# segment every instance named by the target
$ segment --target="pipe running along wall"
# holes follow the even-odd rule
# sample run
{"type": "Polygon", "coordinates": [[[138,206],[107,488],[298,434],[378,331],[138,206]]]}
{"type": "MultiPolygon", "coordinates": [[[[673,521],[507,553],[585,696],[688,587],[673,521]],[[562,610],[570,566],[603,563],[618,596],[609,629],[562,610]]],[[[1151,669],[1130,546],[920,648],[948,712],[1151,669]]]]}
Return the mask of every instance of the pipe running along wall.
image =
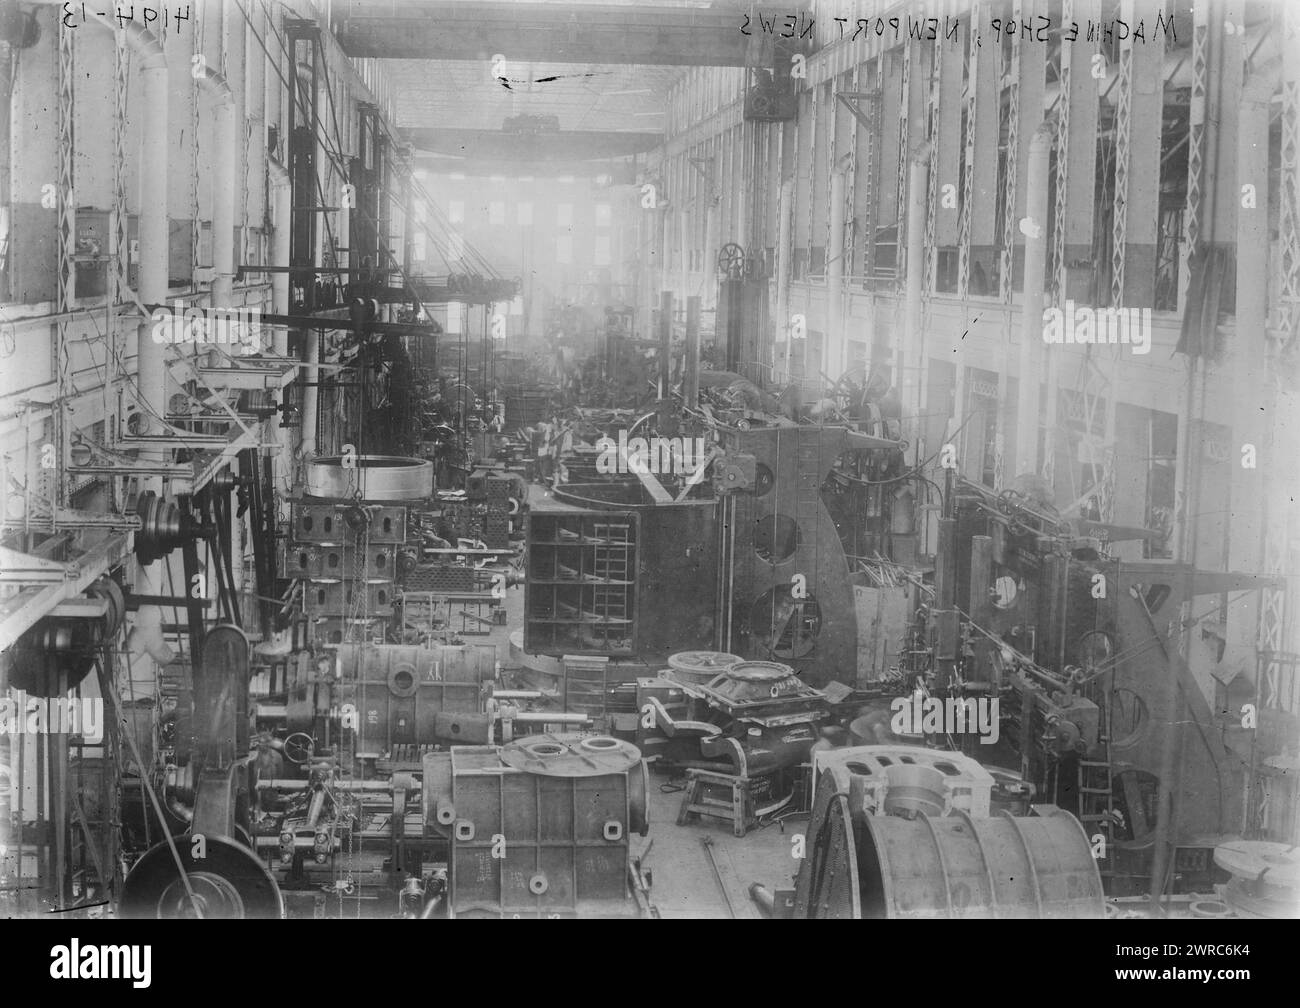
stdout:
{"type": "Polygon", "coordinates": [[[902,371],[895,379],[895,384],[902,392],[903,410],[914,409],[916,417],[910,435],[918,465],[922,457],[921,433],[924,429],[922,400],[924,396],[922,378],[926,360],[926,342],[923,321],[922,301],[924,286],[924,245],[929,169],[929,145],[923,145],[912,156],[909,168],[907,222],[907,243],[903,334],[896,351],[896,366],[902,371]]]}
{"type": "Polygon", "coordinates": [[[200,62],[191,72],[201,91],[213,98],[215,148],[212,219],[214,272],[211,290],[212,308],[231,309],[235,270],[234,255],[234,238],[237,166],[240,159],[234,95],[223,75],[200,62]]]}
{"type": "MultiPolygon", "coordinates": [[[[1042,343],[1044,288],[1048,210],[1048,178],[1054,129],[1044,121],[1035,131],[1030,143],[1026,179],[1026,217],[1022,224],[1025,240],[1021,343],[1019,349],[1016,450],[1016,474],[1039,472],[1038,443],[1038,425],[1040,409],[1039,348],[1042,343]]],[[[1052,451],[1050,443],[1045,450],[1052,451]]]]}
{"type": "Polygon", "coordinates": [[[785,370],[787,381],[792,372],[793,362],[793,345],[792,330],[789,313],[789,297],[792,272],[792,221],[795,187],[794,178],[787,178],[781,183],[778,206],[778,229],[776,303],[776,334],[786,340],[785,370]]]}
{"type": "MultiPolygon", "coordinates": [[[[273,158],[267,157],[270,193],[274,202],[271,263],[279,268],[289,265],[291,248],[292,200],[291,180],[286,168],[273,158]]],[[[282,442],[273,457],[273,468],[276,488],[280,491],[281,511],[277,518],[284,520],[288,518],[287,494],[282,492],[292,485],[292,430],[278,429],[271,420],[264,427],[264,439],[269,444],[274,438],[282,442]]],[[[290,276],[286,271],[271,274],[272,312],[283,316],[289,313],[290,276]]],[[[272,349],[276,357],[287,358],[289,350],[287,327],[275,326],[272,330],[272,349]]],[[[308,373],[305,380],[313,382],[319,379],[315,373],[308,373]]]]}
{"type": "MultiPolygon", "coordinates": [[[[290,258],[292,215],[291,201],[292,195],[291,179],[286,168],[269,156],[267,160],[271,191],[274,202],[272,264],[278,267],[288,266],[290,258]]],[[[289,294],[290,280],[288,272],[273,273],[271,282],[272,296],[272,311],[276,314],[285,315],[289,314],[289,294]]],[[[278,357],[288,356],[288,332],[285,327],[277,326],[274,331],[274,352],[278,357]]],[[[315,376],[309,376],[309,380],[315,380],[315,376]]]]}
{"type": "Polygon", "coordinates": [[[845,201],[846,179],[844,171],[833,171],[830,182],[831,217],[826,269],[826,305],[827,331],[824,339],[823,368],[829,376],[835,378],[844,373],[847,360],[847,341],[843,323],[844,305],[844,229],[843,210],[845,201]]]}

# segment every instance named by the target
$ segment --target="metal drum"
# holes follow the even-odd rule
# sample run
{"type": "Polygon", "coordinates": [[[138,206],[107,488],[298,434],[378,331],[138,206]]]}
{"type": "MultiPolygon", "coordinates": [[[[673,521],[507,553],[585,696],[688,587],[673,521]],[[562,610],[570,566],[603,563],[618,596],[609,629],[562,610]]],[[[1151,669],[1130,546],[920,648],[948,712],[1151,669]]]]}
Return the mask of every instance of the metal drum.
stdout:
{"type": "Polygon", "coordinates": [[[307,466],[305,493],[312,497],[341,499],[361,499],[375,502],[417,500],[433,496],[434,468],[432,462],[418,458],[377,455],[350,456],[347,466],[340,455],[313,459],[307,466]]]}
{"type": "Polygon", "coordinates": [[[1101,877],[1086,834],[1077,819],[1060,809],[1047,816],[1015,817],[1005,813],[981,818],[956,809],[945,817],[914,811],[911,817],[872,813],[851,778],[846,789],[842,775],[826,769],[818,780],[806,851],[796,883],[794,917],[847,919],[988,918],[1017,919],[1102,918],[1106,912],[1101,877]]]}
{"type": "Polygon", "coordinates": [[[996,817],[976,820],[963,813],[940,818],[921,814],[911,820],[893,816],[867,816],[864,821],[868,836],[859,865],[863,917],[894,919],[948,917],[1040,919],[1104,917],[1104,899],[1100,876],[1088,840],[1076,818],[1060,811],[1045,817],[996,817]]]}

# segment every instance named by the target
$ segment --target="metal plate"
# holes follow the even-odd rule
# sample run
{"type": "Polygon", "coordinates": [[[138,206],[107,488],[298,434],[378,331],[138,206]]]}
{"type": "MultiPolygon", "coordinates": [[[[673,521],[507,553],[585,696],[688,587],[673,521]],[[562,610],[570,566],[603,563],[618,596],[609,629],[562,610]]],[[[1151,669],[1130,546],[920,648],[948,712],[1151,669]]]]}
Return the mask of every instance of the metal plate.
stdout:
{"type": "Polygon", "coordinates": [[[313,643],[322,647],[336,647],[345,643],[366,643],[385,636],[388,622],[382,618],[347,619],[342,617],[319,617],[308,624],[313,643]]]}
{"type": "Polygon", "coordinates": [[[407,509],[401,506],[380,504],[356,505],[349,502],[304,502],[293,502],[291,509],[292,527],[292,540],[297,543],[331,544],[356,543],[364,540],[371,544],[400,544],[406,541],[407,509]]]}
{"type": "Polygon", "coordinates": [[[642,757],[640,751],[632,744],[609,736],[547,733],[528,736],[503,747],[500,756],[502,762],[515,769],[543,776],[564,777],[586,777],[622,773],[636,766],[642,757]]]}
{"type": "Polygon", "coordinates": [[[1217,865],[1237,877],[1254,881],[1259,880],[1270,886],[1289,887],[1300,886],[1300,851],[1292,845],[1274,842],[1241,840],[1219,844],[1214,851],[1214,860],[1217,865]]]}
{"type": "Polygon", "coordinates": [[[393,582],[379,579],[366,581],[329,579],[325,580],[309,580],[303,585],[305,609],[310,616],[336,616],[358,618],[383,617],[391,616],[396,593],[393,582]]]}
{"type": "Polygon", "coordinates": [[[363,578],[371,580],[381,580],[393,577],[396,569],[396,547],[392,545],[371,544],[363,556],[356,543],[345,545],[309,544],[291,544],[287,546],[283,565],[278,573],[285,578],[339,579],[344,578],[363,578]]]}

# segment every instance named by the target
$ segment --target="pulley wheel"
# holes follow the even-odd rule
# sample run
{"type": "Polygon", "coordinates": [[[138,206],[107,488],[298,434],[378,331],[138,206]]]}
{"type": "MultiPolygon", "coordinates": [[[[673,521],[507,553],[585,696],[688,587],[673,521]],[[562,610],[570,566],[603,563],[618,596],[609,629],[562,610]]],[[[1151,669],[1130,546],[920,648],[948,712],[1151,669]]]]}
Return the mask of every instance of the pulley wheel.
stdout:
{"type": "Polygon", "coordinates": [[[101,638],[102,626],[98,621],[47,618],[19,638],[0,660],[0,670],[7,672],[9,685],[33,696],[46,697],[61,696],[84,680],[93,667],[95,651],[101,638]]]}
{"type": "Polygon", "coordinates": [[[206,919],[281,919],[284,915],[283,899],[274,879],[255,852],[233,839],[215,836],[206,836],[202,858],[193,857],[196,845],[188,834],[177,838],[176,848],[195,898],[191,901],[175,859],[166,842],[154,846],[135,864],[123,885],[119,913],[125,919],[186,919],[201,916],[206,919]]]}
{"type": "Polygon", "coordinates": [[[136,532],[134,540],[135,552],[139,562],[146,565],[152,563],[171,552],[181,541],[181,515],[176,505],[160,498],[152,491],[147,491],[138,498],[136,512],[141,521],[141,528],[136,532]]]}
{"type": "Polygon", "coordinates": [[[104,619],[104,638],[112,638],[122,626],[126,613],[125,599],[121,587],[110,577],[104,576],[99,578],[88,587],[86,595],[107,601],[108,611],[104,619]]]}

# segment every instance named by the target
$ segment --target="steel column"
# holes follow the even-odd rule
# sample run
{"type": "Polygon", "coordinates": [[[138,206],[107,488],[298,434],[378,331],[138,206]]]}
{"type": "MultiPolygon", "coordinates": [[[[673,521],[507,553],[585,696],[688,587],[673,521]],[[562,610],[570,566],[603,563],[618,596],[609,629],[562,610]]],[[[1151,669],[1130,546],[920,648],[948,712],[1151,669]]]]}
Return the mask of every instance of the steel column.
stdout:
{"type": "MultiPolygon", "coordinates": [[[[997,176],[997,156],[999,111],[996,50],[985,50],[978,42],[979,34],[971,31],[967,59],[964,136],[966,148],[958,225],[958,296],[964,299],[972,293],[973,247],[988,249],[992,246],[995,227],[994,217],[997,176]]],[[[972,5],[970,13],[971,23],[980,23],[987,12],[987,4],[972,5]]],[[[992,278],[985,276],[984,283],[989,284],[992,278]]],[[[991,293],[987,286],[983,293],[991,293]]]]}
{"type": "MultiPolygon", "coordinates": [[[[129,54],[124,33],[118,29],[114,34],[114,108],[112,141],[113,145],[113,206],[111,228],[114,258],[109,292],[111,303],[120,304],[129,285],[129,217],[127,208],[125,139],[126,131],[129,54]]],[[[115,328],[108,333],[108,339],[116,344],[117,332],[115,328]]]]}
{"type": "Polygon", "coordinates": [[[1189,100],[1189,131],[1185,210],[1183,218],[1184,244],[1187,253],[1181,259],[1178,302],[1181,309],[1185,306],[1192,263],[1200,248],[1203,207],[1206,201],[1206,123],[1209,89],[1209,68],[1210,12],[1207,4],[1193,5],[1192,13],[1193,23],[1191,49],[1191,86],[1189,100]]]}
{"type": "MultiPolygon", "coordinates": [[[[1121,42],[1116,121],[1116,165],[1112,241],[1111,302],[1113,306],[1148,307],[1154,305],[1161,164],[1160,160],[1163,106],[1164,32],[1160,32],[1144,42],[1135,41],[1131,34],[1121,42]]],[[[1136,0],[1123,0],[1122,17],[1132,25],[1138,19],[1136,0]]]]}
{"type": "MultiPolygon", "coordinates": [[[[1096,156],[1101,82],[1091,73],[1098,43],[1082,30],[1076,40],[1061,40],[1059,97],[1056,105],[1058,129],[1057,136],[1056,191],[1051,271],[1054,302],[1058,304],[1071,297],[1082,300],[1091,298],[1094,212],[1096,193],[1096,156]]],[[[1065,0],[1062,17],[1071,23],[1100,20],[1099,0],[1065,0]]]]}
{"type": "MultiPolygon", "coordinates": [[[[1017,473],[1037,472],[1039,406],[1039,363],[1042,359],[1043,289],[1043,271],[1045,263],[1050,155],[1053,129],[1048,123],[1044,123],[1037,128],[1030,141],[1026,180],[1026,212],[1030,233],[1026,238],[1024,280],[1019,357],[1016,453],[1017,473]]],[[[1054,428],[1054,418],[1048,417],[1048,432],[1054,428]]],[[[1043,454],[1050,456],[1052,447],[1049,442],[1043,454]]]]}
{"type": "Polygon", "coordinates": [[[1269,217],[1266,200],[1258,197],[1268,189],[1269,107],[1273,88],[1261,75],[1251,75],[1235,111],[1237,179],[1242,186],[1253,185],[1258,193],[1255,208],[1238,206],[1236,232],[1236,307],[1231,349],[1233,401],[1233,432],[1238,445],[1253,444],[1258,454],[1256,465],[1235,465],[1229,551],[1229,569],[1248,571],[1264,571],[1263,543],[1267,500],[1264,473],[1284,463],[1271,457],[1268,447],[1275,395],[1273,378],[1269,374],[1266,332],[1268,284],[1269,217]]]}

